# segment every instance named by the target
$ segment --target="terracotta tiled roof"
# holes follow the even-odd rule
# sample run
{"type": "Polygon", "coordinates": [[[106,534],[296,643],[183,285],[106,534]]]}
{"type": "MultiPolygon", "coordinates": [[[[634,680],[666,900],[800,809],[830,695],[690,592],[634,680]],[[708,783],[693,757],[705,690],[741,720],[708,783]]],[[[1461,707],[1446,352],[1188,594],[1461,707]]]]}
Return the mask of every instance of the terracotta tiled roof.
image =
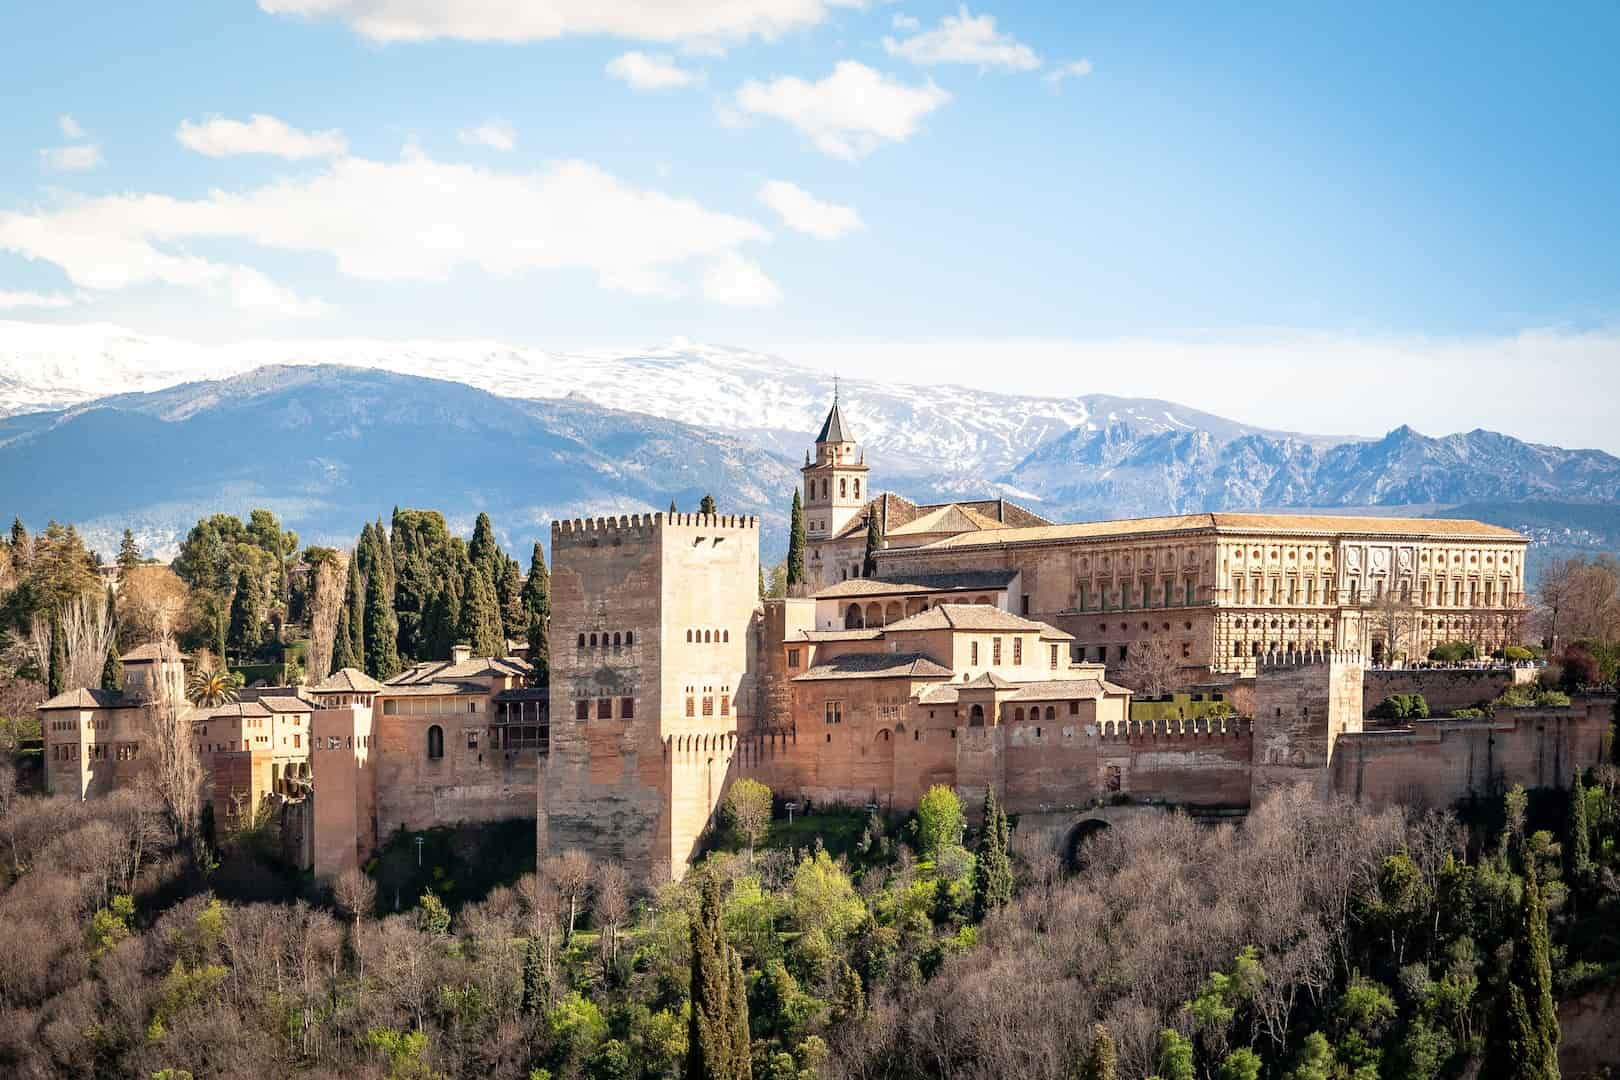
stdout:
{"type": "Polygon", "coordinates": [[[883,631],[877,628],[871,629],[809,630],[800,630],[794,636],[786,637],[786,641],[822,642],[835,641],[860,641],[881,639],[883,631]]]}
{"type": "Polygon", "coordinates": [[[302,713],[312,711],[318,707],[298,697],[287,695],[260,696],[257,701],[272,713],[302,713]]]}
{"type": "Polygon", "coordinates": [[[987,520],[1015,528],[1052,525],[1050,521],[1007,499],[964,500],[935,504],[918,504],[898,494],[887,492],[875,497],[839,531],[832,538],[839,539],[865,535],[868,529],[867,516],[874,511],[879,514],[880,524],[886,533],[893,533],[909,525],[920,517],[952,507],[971,511],[987,520]]]}
{"type": "Polygon", "coordinates": [[[123,694],[118,691],[109,691],[96,688],[82,688],[68,691],[50,699],[38,706],[39,710],[70,709],[105,709],[127,707],[132,707],[137,703],[125,701],[123,694]]]}
{"type": "Polygon", "coordinates": [[[271,716],[273,712],[261,701],[231,702],[217,707],[209,711],[204,719],[213,720],[245,717],[262,718],[271,716]]]}
{"type": "Polygon", "coordinates": [[[1003,677],[991,672],[986,672],[969,681],[958,685],[957,689],[989,689],[1002,690],[1014,688],[1015,684],[1003,677]]]}
{"type": "Polygon", "coordinates": [[[888,578],[851,578],[814,593],[813,598],[841,598],[894,595],[957,591],[998,591],[1007,587],[1018,574],[1018,570],[978,570],[951,573],[929,574],[911,574],[897,573],[888,578]]]}
{"type": "Polygon", "coordinates": [[[1043,639],[1058,640],[1072,640],[1072,635],[1048,624],[1020,617],[989,605],[975,604],[941,604],[883,627],[884,632],[939,629],[1029,631],[1038,632],[1043,639]]]}
{"type": "Polygon", "coordinates": [[[1083,699],[1097,698],[1106,695],[1125,695],[1131,692],[1115,684],[1096,679],[1076,679],[1039,681],[1022,685],[1009,699],[1015,701],[1037,701],[1083,699]]]}
{"type": "Polygon", "coordinates": [[[386,681],[385,689],[429,682],[466,680],[490,675],[525,677],[533,670],[528,662],[518,658],[474,657],[460,663],[452,661],[432,661],[416,664],[386,681]]]}
{"type": "Polygon", "coordinates": [[[317,692],[366,692],[373,693],[383,690],[383,685],[358,669],[347,667],[333,673],[312,689],[317,692]]]}
{"type": "Polygon", "coordinates": [[[1004,529],[1008,526],[972,508],[953,503],[925,513],[905,524],[888,530],[886,537],[898,537],[936,533],[959,533],[975,531],[1004,529]]]}
{"type": "Polygon", "coordinates": [[[914,678],[950,678],[951,671],[922,653],[871,653],[840,656],[818,665],[795,677],[794,681],[812,681],[828,679],[905,677],[914,678]]]}
{"type": "Polygon", "coordinates": [[[396,684],[391,681],[380,691],[381,697],[392,698],[405,696],[464,695],[483,695],[489,693],[489,687],[483,683],[463,682],[443,682],[435,681],[416,683],[396,684]]]}
{"type": "Polygon", "coordinates": [[[515,702],[534,701],[549,702],[549,688],[543,687],[527,687],[501,691],[493,696],[492,700],[496,702],[515,702]]]}
{"type": "Polygon", "coordinates": [[[183,660],[184,656],[179,649],[172,645],[166,645],[155,642],[150,642],[136,647],[121,655],[120,662],[127,663],[159,660],[166,658],[173,661],[183,660]]]}
{"type": "Polygon", "coordinates": [[[980,546],[999,546],[1052,541],[1097,539],[1179,532],[1274,532],[1308,534],[1341,534],[1375,536],[1428,536],[1529,542],[1525,537],[1513,530],[1468,519],[1439,519],[1338,515],[1313,515],[1215,512],[1172,516],[1075,523],[962,534],[944,538],[910,551],[980,546]]]}

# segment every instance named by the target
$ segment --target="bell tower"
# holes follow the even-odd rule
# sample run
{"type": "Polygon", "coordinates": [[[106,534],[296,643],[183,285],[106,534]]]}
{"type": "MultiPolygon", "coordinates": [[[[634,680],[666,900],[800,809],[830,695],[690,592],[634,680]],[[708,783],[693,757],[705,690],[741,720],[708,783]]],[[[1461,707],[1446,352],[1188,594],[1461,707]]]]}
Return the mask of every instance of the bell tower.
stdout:
{"type": "Polygon", "coordinates": [[[867,468],[863,453],[858,453],[854,437],[842,418],[836,379],[834,401],[815,443],[814,460],[807,454],[803,468],[805,533],[808,540],[823,540],[835,535],[857,515],[870,496],[866,483],[867,468]]]}

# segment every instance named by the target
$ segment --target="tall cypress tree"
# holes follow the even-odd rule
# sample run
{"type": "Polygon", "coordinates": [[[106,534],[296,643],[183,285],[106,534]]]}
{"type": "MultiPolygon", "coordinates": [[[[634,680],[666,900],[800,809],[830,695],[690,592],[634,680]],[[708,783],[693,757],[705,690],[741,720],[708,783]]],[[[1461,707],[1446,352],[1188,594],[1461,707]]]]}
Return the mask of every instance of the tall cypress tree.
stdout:
{"type": "Polygon", "coordinates": [[[541,545],[537,541],[533,547],[528,575],[523,585],[522,598],[524,609],[531,618],[538,616],[543,619],[549,619],[550,613],[549,582],[549,573],[541,545]]]}
{"type": "Polygon", "coordinates": [[[498,580],[501,572],[500,555],[493,533],[492,523],[487,513],[481,512],[476,519],[472,538],[468,547],[468,556],[471,561],[492,585],[498,580]]]}
{"type": "Polygon", "coordinates": [[[523,605],[522,592],[522,575],[520,566],[515,559],[504,556],[502,573],[496,584],[496,588],[504,636],[508,638],[518,638],[527,631],[528,617],[523,605]]]}
{"type": "Polygon", "coordinates": [[[880,527],[876,504],[868,511],[868,525],[861,576],[870,578],[876,576],[876,554],[882,546],[883,537],[880,527]]]}
{"type": "Polygon", "coordinates": [[[230,617],[227,644],[236,647],[239,656],[251,656],[261,645],[261,626],[257,587],[247,571],[243,569],[239,573],[230,609],[230,617]]]}
{"type": "Polygon", "coordinates": [[[705,874],[699,912],[691,919],[691,942],[692,948],[688,1042],[685,1075],[688,1080],[750,1080],[751,1066],[746,991],[739,957],[727,940],[720,918],[720,884],[717,874],[705,874]]]}
{"type": "Polygon", "coordinates": [[[1511,956],[1503,968],[1487,1028],[1480,1080],[1558,1080],[1557,1046],[1561,1037],[1552,996],[1546,912],[1539,884],[1531,868],[1525,879],[1511,947],[1511,956]]]}
{"type": "Polygon", "coordinates": [[[1578,881],[1586,878],[1592,870],[1590,833],[1586,804],[1586,797],[1580,772],[1577,768],[1573,777],[1570,798],[1570,814],[1568,844],[1571,854],[1570,867],[1572,874],[1578,881]]]}
{"type": "Polygon", "coordinates": [[[799,492],[796,487],[794,494],[791,511],[789,545],[787,557],[787,585],[791,596],[793,588],[803,584],[805,573],[805,532],[801,499],[799,492]]]}
{"type": "Polygon", "coordinates": [[[66,692],[67,659],[66,644],[59,613],[53,609],[49,622],[50,634],[50,651],[48,660],[47,679],[48,694],[51,698],[66,692]]]}
{"type": "Polygon", "coordinates": [[[123,675],[117,640],[117,614],[115,594],[110,585],[106,592],[106,607],[108,623],[112,630],[108,643],[108,649],[101,676],[101,689],[109,691],[117,691],[121,689],[123,675]]]}
{"type": "Polygon", "coordinates": [[[364,669],[364,649],[356,643],[363,641],[363,597],[360,590],[358,565],[359,555],[358,550],[349,558],[345,596],[336,629],[332,666],[334,671],[350,668],[364,669]]]}
{"type": "Polygon", "coordinates": [[[387,588],[388,575],[380,566],[371,574],[366,591],[365,616],[365,666],[369,675],[382,682],[400,673],[400,663],[397,647],[397,622],[394,615],[391,596],[387,588]]]}
{"type": "Polygon", "coordinates": [[[991,912],[1009,903],[1011,899],[1013,879],[1009,850],[1009,834],[1007,817],[995,799],[993,789],[987,789],[983,809],[983,823],[976,852],[973,901],[975,918],[981,920],[991,912]]]}
{"type": "Polygon", "coordinates": [[[1112,1036],[1103,1024],[1098,1023],[1093,1026],[1093,1031],[1080,1074],[1083,1080],[1117,1080],[1116,1049],[1112,1036]]]}
{"type": "Polygon", "coordinates": [[[458,641],[460,604],[457,593],[448,581],[430,597],[424,618],[423,631],[423,659],[449,659],[452,647],[458,641]]]}
{"type": "Polygon", "coordinates": [[[485,575],[474,566],[470,568],[464,584],[458,628],[458,640],[471,646],[472,654],[480,657],[501,656],[505,653],[499,610],[494,590],[485,575]]]}

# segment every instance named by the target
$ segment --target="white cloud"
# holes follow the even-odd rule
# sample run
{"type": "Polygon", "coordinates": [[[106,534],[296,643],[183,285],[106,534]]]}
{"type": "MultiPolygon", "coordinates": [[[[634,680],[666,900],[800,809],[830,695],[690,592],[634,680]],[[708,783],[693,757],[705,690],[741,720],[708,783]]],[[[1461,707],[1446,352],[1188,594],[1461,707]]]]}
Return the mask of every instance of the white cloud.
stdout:
{"type": "Polygon", "coordinates": [[[972,16],[964,4],[957,15],[945,15],[938,27],[902,40],[884,37],[884,48],[890,55],[902,57],[920,65],[929,66],[950,63],[971,64],[983,68],[996,67],[1019,71],[1033,70],[1041,65],[1041,61],[1031,48],[1019,42],[1012,35],[997,32],[994,16],[987,15],[972,16]]]}
{"type": "MultiPolygon", "coordinates": [[[[734,254],[739,246],[769,237],[765,229],[751,220],[707,209],[693,200],[631,186],[587,161],[565,161],[538,173],[513,173],[433,160],[417,151],[395,163],[342,157],[315,176],[284,179],[243,193],[216,191],[195,200],[153,194],[129,194],[73,201],[54,209],[0,214],[0,249],[56,264],[81,288],[104,291],[157,282],[219,296],[242,308],[292,315],[318,313],[325,305],[294,295],[242,261],[230,261],[212,254],[223,240],[281,252],[328,256],[345,276],[374,282],[441,281],[469,266],[497,276],[556,269],[592,272],[604,288],[659,295],[690,289],[699,267],[734,254]],[[208,242],[208,257],[186,250],[192,242],[208,242]]],[[[713,267],[702,278],[704,292],[753,304],[767,290],[730,265],[716,279],[713,267]]]]}
{"type": "Polygon", "coordinates": [[[840,61],[828,77],[814,84],[792,76],[765,83],[750,80],[736,92],[736,107],[743,113],[771,116],[787,121],[809,136],[822,152],[851,161],[872,152],[884,140],[903,141],[915,132],[922,118],[950,100],[950,94],[931,82],[915,87],[891,79],[857,61],[840,61]]]}
{"type": "Polygon", "coordinates": [[[519,42],[554,39],[568,35],[603,35],[650,41],[708,43],[740,40],[755,36],[768,40],[822,22],[832,7],[860,6],[859,0],[577,0],[350,0],[259,0],[259,7],[269,13],[338,18],[350,24],[355,31],[378,42],[421,41],[444,38],[484,41],[519,42]]]}
{"type": "Polygon", "coordinates": [[[471,128],[461,130],[458,134],[459,139],[463,144],[478,145],[504,152],[513,150],[516,145],[516,133],[509,123],[498,119],[491,119],[471,128]]]}
{"type": "Polygon", "coordinates": [[[70,139],[79,139],[85,137],[85,131],[71,115],[64,114],[59,119],[59,125],[64,137],[70,139]]]}
{"type": "Polygon", "coordinates": [[[61,294],[44,294],[28,291],[12,291],[0,290],[0,309],[19,309],[23,308],[46,309],[59,309],[69,307],[73,302],[72,298],[61,294]]]}
{"type": "Polygon", "coordinates": [[[67,146],[43,149],[39,151],[43,165],[54,171],[84,171],[96,168],[104,162],[98,144],[76,144],[67,146]]]}
{"type": "Polygon", "coordinates": [[[340,131],[304,132],[272,116],[254,113],[247,121],[230,120],[215,115],[199,123],[183,120],[176,132],[176,138],[188,148],[210,157],[256,154],[270,155],[292,160],[342,156],[346,149],[346,141],[340,131]]]}
{"type": "Polygon", "coordinates": [[[920,29],[921,23],[916,17],[900,13],[896,13],[892,16],[891,25],[893,29],[901,31],[914,31],[920,29]]]}
{"type": "Polygon", "coordinates": [[[1069,78],[1082,78],[1091,74],[1094,67],[1089,59],[1082,59],[1065,64],[1051,70],[1043,77],[1043,81],[1050,85],[1057,85],[1069,78]]]}
{"type": "Polygon", "coordinates": [[[670,58],[665,56],[653,56],[637,51],[630,51],[616,58],[606,66],[607,73],[625,82],[634,89],[654,91],[679,88],[691,85],[698,80],[697,74],[681,68],[670,58]]]}
{"type": "Polygon", "coordinates": [[[850,232],[864,228],[864,224],[855,209],[819,200],[803,189],[788,181],[770,180],[763,185],[758,194],[759,200],[777,213],[787,227],[823,239],[836,239],[850,232]]]}
{"type": "Polygon", "coordinates": [[[702,290],[705,297],[716,302],[737,307],[772,307],[781,300],[782,293],[757,264],[735,252],[729,252],[709,264],[702,277],[702,290]]]}

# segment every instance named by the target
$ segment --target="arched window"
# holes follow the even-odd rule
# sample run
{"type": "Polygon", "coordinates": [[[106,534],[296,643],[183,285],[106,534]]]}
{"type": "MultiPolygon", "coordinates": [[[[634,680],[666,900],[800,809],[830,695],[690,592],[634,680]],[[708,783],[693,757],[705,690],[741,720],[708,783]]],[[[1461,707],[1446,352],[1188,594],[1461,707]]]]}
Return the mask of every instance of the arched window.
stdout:
{"type": "Polygon", "coordinates": [[[427,731],[427,754],[430,760],[442,759],[444,755],[444,740],[443,729],[438,725],[431,725],[427,731]]]}
{"type": "Polygon", "coordinates": [[[692,629],[688,629],[686,633],[686,641],[691,644],[694,640],[694,633],[692,629]]]}
{"type": "Polygon", "coordinates": [[[597,636],[594,632],[589,635],[589,644],[592,649],[596,648],[597,644],[597,636]]]}
{"type": "Polygon", "coordinates": [[[847,497],[847,479],[840,477],[840,498],[843,498],[847,497]]]}
{"type": "Polygon", "coordinates": [[[722,630],[722,643],[729,643],[729,630],[722,630]]]}
{"type": "Polygon", "coordinates": [[[621,648],[622,642],[620,632],[615,632],[613,636],[613,647],[616,651],[621,648]]]}
{"type": "Polygon", "coordinates": [[[626,631],[624,641],[626,648],[633,646],[633,631],[626,631]]]}
{"type": "Polygon", "coordinates": [[[978,704],[974,704],[971,708],[970,713],[970,726],[976,727],[980,727],[984,726],[984,711],[982,705],[978,704]]]}
{"type": "Polygon", "coordinates": [[[1014,712],[1014,722],[1022,722],[1024,719],[1024,709],[1021,707],[1017,707],[1014,712]]]}
{"type": "Polygon", "coordinates": [[[712,643],[712,632],[706,629],[703,633],[703,639],[704,643],[712,643]]]}
{"type": "Polygon", "coordinates": [[[864,622],[860,606],[852,602],[846,610],[845,621],[845,629],[858,629],[863,628],[864,622]]]}
{"type": "Polygon", "coordinates": [[[582,632],[578,637],[578,648],[583,650],[586,646],[586,636],[582,632]]]}
{"type": "Polygon", "coordinates": [[[1056,718],[1055,709],[1053,706],[1047,706],[1045,712],[1045,719],[1050,722],[1056,718]]]}
{"type": "Polygon", "coordinates": [[[856,499],[861,498],[860,479],[856,478],[853,483],[854,483],[853,492],[856,499]]]}

